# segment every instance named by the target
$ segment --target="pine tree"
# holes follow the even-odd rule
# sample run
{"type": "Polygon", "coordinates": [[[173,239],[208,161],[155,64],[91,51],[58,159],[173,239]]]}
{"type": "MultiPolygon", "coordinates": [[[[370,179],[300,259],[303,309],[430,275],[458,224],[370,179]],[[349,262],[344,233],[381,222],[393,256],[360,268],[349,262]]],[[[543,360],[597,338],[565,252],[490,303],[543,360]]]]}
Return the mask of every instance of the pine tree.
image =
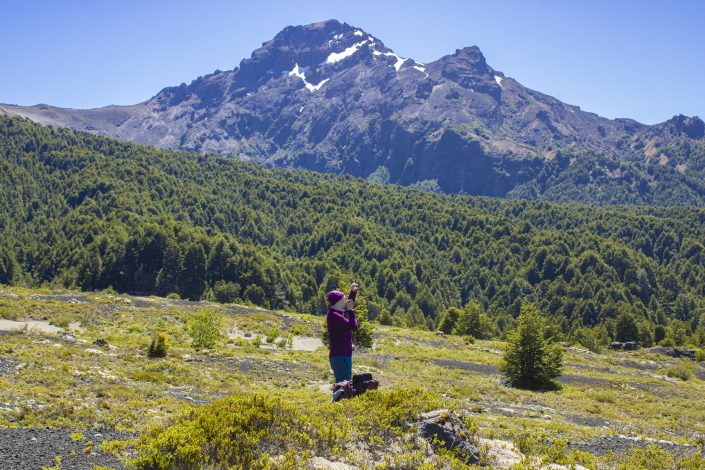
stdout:
{"type": "Polygon", "coordinates": [[[562,347],[550,339],[546,339],[547,323],[540,315],[537,307],[532,304],[524,304],[521,309],[521,313],[518,319],[518,327],[508,335],[508,345],[505,354],[500,363],[500,370],[506,377],[510,385],[521,388],[540,389],[554,386],[552,379],[560,375],[563,361],[563,354],[562,347]]]}

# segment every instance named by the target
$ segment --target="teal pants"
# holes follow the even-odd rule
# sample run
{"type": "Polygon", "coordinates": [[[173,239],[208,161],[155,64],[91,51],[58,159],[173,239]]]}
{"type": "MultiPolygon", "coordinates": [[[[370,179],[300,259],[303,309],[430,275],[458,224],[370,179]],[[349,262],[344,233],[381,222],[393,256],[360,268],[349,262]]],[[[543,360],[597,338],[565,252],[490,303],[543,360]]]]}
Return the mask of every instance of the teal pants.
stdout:
{"type": "Polygon", "coordinates": [[[336,383],[346,380],[352,380],[352,356],[333,356],[329,358],[330,364],[334,374],[336,383]]]}

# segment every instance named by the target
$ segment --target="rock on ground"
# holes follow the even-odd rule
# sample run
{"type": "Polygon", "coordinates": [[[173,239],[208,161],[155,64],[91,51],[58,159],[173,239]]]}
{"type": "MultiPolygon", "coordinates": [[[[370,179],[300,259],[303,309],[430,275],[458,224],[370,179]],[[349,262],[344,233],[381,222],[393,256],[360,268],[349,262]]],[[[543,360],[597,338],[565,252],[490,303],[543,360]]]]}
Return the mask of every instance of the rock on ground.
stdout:
{"type": "Polygon", "coordinates": [[[457,456],[469,464],[478,464],[480,461],[480,452],[473,442],[472,437],[468,431],[457,416],[447,410],[437,410],[420,415],[421,420],[419,424],[418,435],[430,442],[433,447],[440,447],[457,452],[457,456]]]}

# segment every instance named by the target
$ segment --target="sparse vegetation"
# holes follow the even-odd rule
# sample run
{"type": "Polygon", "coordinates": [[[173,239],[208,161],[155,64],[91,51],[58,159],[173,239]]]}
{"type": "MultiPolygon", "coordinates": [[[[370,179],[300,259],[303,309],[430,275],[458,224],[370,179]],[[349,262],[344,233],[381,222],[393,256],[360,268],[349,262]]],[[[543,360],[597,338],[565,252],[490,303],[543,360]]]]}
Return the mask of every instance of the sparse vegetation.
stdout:
{"type": "MultiPolygon", "coordinates": [[[[686,358],[676,359],[647,351],[591,353],[580,348],[565,349],[565,375],[557,377],[562,388],[545,394],[509,387],[497,383],[497,366],[506,342],[479,339],[472,345],[465,337],[377,324],[373,351],[360,348],[354,355],[354,372],[370,371],[383,382],[379,392],[332,405],[327,387],[332,381],[326,350],[311,352],[290,348],[255,348],[252,343],[274,327],[288,340],[293,331],[318,336],[322,317],[293,313],[281,313],[240,306],[204,306],[222,319],[222,326],[235,324],[254,341],[238,338],[231,342],[217,341],[212,348],[193,350],[191,333],[194,315],[202,313],[203,305],[174,304],[168,299],[120,296],[105,293],[85,294],[80,303],[70,303],[79,293],[1,287],[0,303],[20,314],[19,320],[41,319],[70,314],[73,319],[87,318],[86,329],[74,331],[74,343],[38,330],[2,335],[0,354],[0,426],[68,428],[85,437],[76,451],[109,452],[123,459],[170,458],[166,438],[182,432],[187,443],[204,443],[198,432],[208,422],[236,423],[248,415],[239,413],[227,419],[227,412],[241,409],[256,395],[265,402],[249,415],[260,424],[271,408],[273,415],[296,408],[290,419],[282,416],[282,425],[305,430],[317,439],[281,437],[252,441],[253,448],[268,452],[270,464],[280,467],[291,460],[283,446],[299,446],[302,461],[315,456],[359,466],[411,462],[419,468],[463,468],[452,454],[430,456],[415,443],[414,419],[423,410],[448,408],[464,417],[466,426],[476,438],[518,442],[528,453],[524,465],[537,467],[539,463],[580,464],[593,469],[610,463],[636,469],[638,441],[631,450],[621,450],[618,459],[578,449],[574,445],[598,439],[611,439],[625,427],[635,436],[698,444],[703,420],[703,410],[692,404],[705,400],[705,390],[698,363],[686,358]],[[169,355],[157,361],[144,361],[145,332],[162,332],[171,340],[169,355]],[[83,431],[96,428],[138,432],[139,439],[100,444],[83,431]],[[688,381],[663,377],[670,368],[690,371],[688,381]],[[108,339],[111,349],[94,348],[89,343],[97,337],[108,339]],[[339,439],[338,429],[351,434],[339,439]],[[312,419],[300,424],[301,415],[312,419]]],[[[661,452],[674,468],[697,468],[696,458],[661,452]]],[[[205,463],[211,451],[196,445],[192,458],[205,463]]],[[[220,442],[229,442],[224,430],[214,436],[220,442]]],[[[492,461],[487,445],[483,461],[492,461]]],[[[556,333],[550,324],[548,334],[556,333]]]]}

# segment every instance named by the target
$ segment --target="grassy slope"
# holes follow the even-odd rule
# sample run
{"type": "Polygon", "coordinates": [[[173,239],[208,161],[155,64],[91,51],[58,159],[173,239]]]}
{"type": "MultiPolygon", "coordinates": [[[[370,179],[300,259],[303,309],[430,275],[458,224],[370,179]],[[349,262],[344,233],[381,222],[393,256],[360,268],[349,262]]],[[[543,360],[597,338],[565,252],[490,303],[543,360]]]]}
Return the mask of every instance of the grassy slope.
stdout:
{"type": "MultiPolygon", "coordinates": [[[[74,330],[75,344],[58,335],[35,332],[2,333],[0,344],[0,362],[10,366],[0,372],[0,427],[24,427],[105,428],[145,433],[156,425],[171,422],[175,415],[186,408],[229,396],[262,392],[276,396],[316,416],[351,424],[352,442],[346,446],[343,439],[322,451],[327,458],[370,465],[370,455],[392,467],[422,459],[413,445],[413,428],[403,426],[391,437],[364,420],[365,408],[373,404],[355,399],[346,411],[337,404],[331,406],[326,386],[332,381],[325,350],[305,351],[265,343],[264,337],[276,327],[284,338],[289,334],[313,338],[319,337],[322,318],[232,305],[214,305],[226,315],[222,331],[236,331],[242,336],[222,342],[217,348],[208,351],[192,349],[185,325],[191,314],[206,305],[152,297],[139,298],[98,293],[59,292],[4,287],[0,289],[0,318],[22,320],[46,320],[61,327],[78,322],[84,329],[74,330]],[[144,356],[152,332],[166,331],[172,346],[167,359],[149,359],[144,356]],[[112,346],[105,350],[90,344],[101,337],[112,346]],[[254,337],[263,337],[261,347],[251,345],[254,337]]],[[[596,444],[602,436],[611,436],[606,447],[619,451],[625,440],[613,436],[621,434],[702,446],[705,433],[705,409],[698,405],[705,402],[705,367],[691,361],[656,355],[648,352],[595,354],[572,348],[566,353],[566,365],[559,390],[541,393],[511,389],[501,384],[495,371],[504,343],[481,341],[469,345],[461,338],[414,330],[377,326],[376,348],[355,353],[354,369],[371,371],[381,380],[380,400],[391,390],[420,390],[421,400],[410,408],[413,413],[438,406],[458,410],[479,437],[510,440],[528,453],[561,463],[580,462],[592,469],[628,459],[625,453],[597,455],[603,452],[596,444]],[[691,377],[685,381],[666,377],[667,370],[684,369],[691,377]],[[580,442],[592,454],[576,450],[580,442]]],[[[125,458],[134,448],[134,443],[116,443],[114,449],[125,458]]],[[[645,446],[644,442],[626,441],[630,445],[645,446]]],[[[665,446],[671,450],[685,447],[665,446]]]]}

